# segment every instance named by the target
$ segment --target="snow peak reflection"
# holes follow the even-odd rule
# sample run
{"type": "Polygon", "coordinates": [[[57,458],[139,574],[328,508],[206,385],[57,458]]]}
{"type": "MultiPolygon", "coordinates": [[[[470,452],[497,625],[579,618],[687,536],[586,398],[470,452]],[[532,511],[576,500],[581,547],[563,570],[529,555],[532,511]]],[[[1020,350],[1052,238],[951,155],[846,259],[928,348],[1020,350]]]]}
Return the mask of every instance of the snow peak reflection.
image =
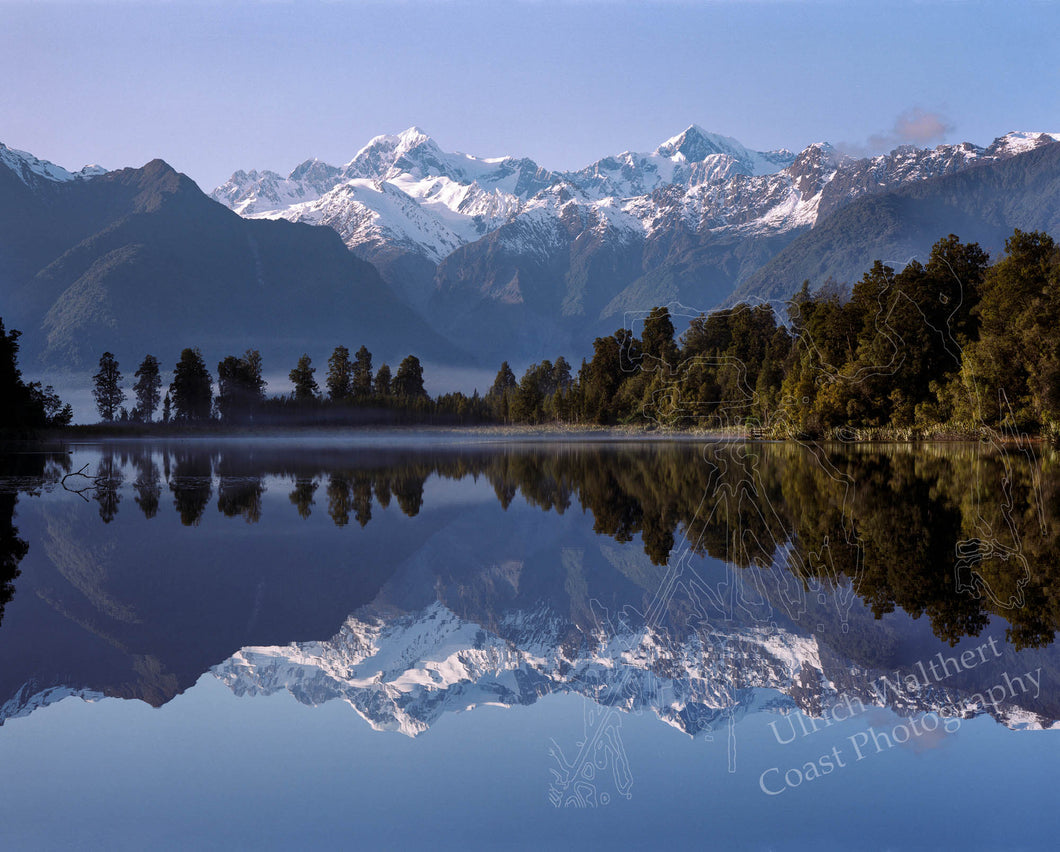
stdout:
{"type": "MultiPolygon", "coordinates": [[[[874,754],[879,754],[924,737],[929,745],[934,735],[953,734],[960,728],[962,720],[990,707],[995,713],[1000,713],[1003,702],[1034,691],[1034,700],[1040,696],[1042,668],[1014,676],[1005,671],[993,686],[921,715],[907,717],[888,727],[869,726],[846,736],[842,746],[836,745],[816,758],[784,771],[777,766],[766,769],[759,777],[759,787],[765,795],[776,796],[847,766],[846,760],[856,763],[874,754]]],[[[900,676],[896,671],[893,681],[881,677],[872,687],[882,706],[890,693],[893,700],[918,692],[930,685],[987,661],[985,650],[988,646],[1000,657],[993,639],[973,650],[962,653],[959,658],[940,655],[926,665],[917,664],[924,681],[913,675],[900,676]],[[926,677],[929,669],[933,679],[926,677]]],[[[786,716],[786,729],[782,733],[777,721],[768,723],[779,744],[789,744],[797,740],[796,717],[803,737],[864,713],[867,709],[862,701],[845,695],[817,719],[795,712],[786,716]]]]}
{"type": "MultiPolygon", "coordinates": [[[[953,656],[945,656],[941,651],[928,661],[920,660],[913,664],[905,675],[896,670],[891,677],[884,675],[874,681],[871,688],[880,706],[886,706],[889,700],[904,699],[944,680],[975,668],[1003,655],[993,636],[975,648],[953,656]]],[[[769,724],[778,743],[784,745],[792,742],[799,736],[805,737],[843,721],[865,713],[867,708],[859,698],[843,694],[833,706],[824,710],[818,718],[798,713],[787,714],[782,720],[775,720],[769,724]]],[[[987,702],[980,693],[971,698],[981,698],[978,705],[997,704],[993,694],[1000,689],[1002,698],[1009,694],[1014,698],[1018,682],[1020,694],[1028,691],[1021,677],[1010,679],[1006,672],[1003,676],[1006,685],[992,687],[985,693],[991,697],[987,702]]],[[[1022,675],[1038,690],[1040,682],[1040,668],[1037,678],[1029,672],[1022,675]]]]}

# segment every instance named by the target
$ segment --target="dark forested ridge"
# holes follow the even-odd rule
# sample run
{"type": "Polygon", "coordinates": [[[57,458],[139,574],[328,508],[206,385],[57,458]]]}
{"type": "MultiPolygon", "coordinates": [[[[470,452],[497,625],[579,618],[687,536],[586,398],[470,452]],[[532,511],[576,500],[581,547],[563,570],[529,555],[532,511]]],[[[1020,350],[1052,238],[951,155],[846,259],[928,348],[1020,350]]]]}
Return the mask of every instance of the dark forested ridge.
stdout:
{"type": "Polygon", "coordinates": [[[191,343],[217,358],[235,341],[251,341],[271,358],[292,358],[324,339],[354,334],[388,356],[413,349],[423,356],[455,363],[467,360],[458,348],[445,342],[384,283],[373,266],[353,256],[332,229],[285,222],[244,219],[205,196],[190,179],[158,159],[141,168],[115,171],[86,180],[26,183],[8,170],[0,169],[0,287],[4,320],[26,332],[24,362],[37,366],[83,369],[91,366],[104,349],[127,361],[149,350],[178,352],[191,343]]]}

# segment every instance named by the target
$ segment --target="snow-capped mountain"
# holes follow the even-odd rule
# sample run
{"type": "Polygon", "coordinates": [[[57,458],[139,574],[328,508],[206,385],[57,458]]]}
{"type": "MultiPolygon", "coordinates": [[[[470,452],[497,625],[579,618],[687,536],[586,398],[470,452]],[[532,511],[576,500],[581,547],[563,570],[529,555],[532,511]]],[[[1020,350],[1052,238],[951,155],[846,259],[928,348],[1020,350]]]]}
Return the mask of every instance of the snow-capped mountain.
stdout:
{"type": "MultiPolygon", "coordinates": [[[[621,323],[622,314],[677,300],[706,310],[721,302],[796,237],[859,198],[961,172],[971,166],[998,163],[1060,141],[1060,134],[1008,133],[984,148],[968,143],[922,149],[904,145],[887,154],[861,159],[845,155],[826,143],[814,143],[797,154],[784,150],[761,152],[693,125],[648,153],[623,152],[572,172],[550,171],[527,159],[485,159],[444,152],[434,140],[415,127],[395,136],[376,136],[342,168],[308,160],[285,178],[270,172],[238,172],[212,196],[243,215],[332,226],[353,252],[379,266],[384,278],[453,339],[478,338],[488,357],[519,357],[511,342],[525,340],[526,356],[543,357],[534,341],[570,341],[621,323]],[[495,341],[481,331],[483,324],[497,329],[495,341]]],[[[942,222],[937,238],[952,229],[942,222]]]]}
{"type": "Polygon", "coordinates": [[[237,171],[228,182],[214,191],[213,197],[240,214],[247,216],[283,208],[316,199],[333,187],[341,170],[317,160],[308,160],[300,165],[286,178],[272,171],[237,171]]]}
{"type": "Polygon", "coordinates": [[[557,217],[565,202],[572,202],[605,212],[623,211],[619,221],[633,231],[645,230],[643,205],[617,204],[618,200],[647,196],[659,187],[678,184],[690,187],[723,181],[737,175],[768,175],[790,165],[796,158],[788,151],[760,152],[748,150],[734,139],[708,133],[695,126],[666,141],[652,154],[625,153],[603,159],[575,173],[549,172],[530,160],[507,157],[483,159],[464,154],[448,154],[416,126],[396,136],[377,136],[341,169],[314,161],[303,163],[285,179],[273,172],[238,172],[212,196],[244,216],[278,218],[329,225],[339,232],[350,248],[368,253],[382,245],[400,246],[438,262],[456,250],[522,215],[544,210],[557,217]],[[555,188],[564,189],[563,204],[555,204],[555,188]]]}
{"type": "Polygon", "coordinates": [[[375,137],[341,169],[310,159],[284,178],[273,172],[237,172],[211,196],[245,216],[279,218],[331,225],[353,250],[388,243],[418,250],[438,262],[455,249],[525,215],[561,217],[570,204],[583,210],[600,226],[646,237],[671,223],[675,212],[694,230],[736,227],[769,230],[812,226],[821,216],[859,196],[897,185],[949,174],[975,163],[1014,156],[1060,139],[1060,134],[1010,133],[984,148],[965,143],[922,150],[908,145],[866,160],[841,155],[827,143],[814,143],[797,155],[787,150],[760,152],[749,150],[734,139],[707,132],[694,125],[649,153],[627,152],[600,160],[576,172],[550,172],[528,159],[501,158],[487,159],[445,152],[416,126],[398,135],[375,137]]]}
{"type": "Polygon", "coordinates": [[[650,627],[600,631],[592,637],[595,646],[573,650],[561,647],[570,623],[551,610],[506,613],[495,634],[462,619],[438,602],[421,611],[387,619],[371,613],[351,616],[332,640],[271,648],[244,648],[212,671],[238,695],[270,694],[284,689],[304,703],[315,705],[338,698],[349,703],[373,728],[417,736],[446,713],[464,711],[479,705],[528,705],[551,693],[574,692],[628,712],[648,710],[673,726],[694,736],[758,688],[790,687],[797,682],[818,696],[830,687],[823,675],[815,641],[781,631],[746,631],[745,635],[698,634],[682,645],[650,627]],[[733,645],[739,645],[740,688],[733,687],[733,645]]]}
{"type": "Polygon", "coordinates": [[[759,176],[771,174],[791,165],[796,156],[788,150],[765,152],[750,151],[735,139],[706,132],[700,127],[693,125],[680,134],[665,141],[654,152],[645,154],[628,152],[605,158],[579,171],[565,175],[568,181],[597,198],[630,198],[647,195],[659,187],[672,184],[693,185],[722,180],[738,175],[759,176]]]}
{"type": "Polygon", "coordinates": [[[8,168],[24,183],[30,186],[41,180],[56,182],[63,182],[88,179],[107,173],[106,169],[98,165],[87,165],[77,172],[71,172],[46,160],[42,160],[29,153],[10,148],[0,142],[0,165],[8,168]]]}
{"type": "Polygon", "coordinates": [[[285,179],[272,172],[238,172],[225,184],[215,190],[212,196],[246,217],[273,218],[328,225],[337,230],[350,247],[370,249],[387,244],[420,252],[437,263],[458,247],[480,237],[519,212],[530,197],[553,182],[554,178],[531,161],[509,158],[485,159],[443,152],[432,139],[414,126],[397,136],[376,136],[341,169],[312,160],[300,165],[285,179]]]}
{"type": "Polygon", "coordinates": [[[284,690],[312,707],[336,699],[346,702],[375,729],[418,736],[447,713],[467,711],[481,705],[526,706],[551,693],[575,693],[624,712],[648,712],[692,737],[712,730],[719,720],[765,709],[782,712],[797,709],[815,717],[846,695],[868,706],[887,706],[902,714],[936,713],[967,718],[986,713],[1013,729],[1060,728],[1058,721],[1030,710],[1032,696],[1013,696],[995,705],[977,705],[974,687],[922,682],[914,691],[893,690],[879,679],[895,673],[867,670],[829,655],[814,636],[771,625],[692,629],[680,637],[645,622],[603,622],[578,646],[570,644],[570,621],[548,607],[504,612],[492,630],[461,618],[438,601],[417,612],[384,615],[369,608],[350,617],[332,640],[275,647],[244,648],[211,671],[239,696],[268,695],[284,690]]]}
{"type": "Polygon", "coordinates": [[[765,299],[781,304],[792,296],[794,282],[808,281],[817,286],[831,280],[853,284],[879,259],[896,269],[913,259],[925,262],[933,244],[944,235],[954,233],[967,243],[976,242],[995,259],[1004,251],[1004,243],[1015,229],[1060,233],[1060,134],[1010,133],[981,150],[970,145],[942,147],[927,152],[903,147],[856,170],[841,168],[823,192],[817,222],[800,233],[774,257],[744,278],[726,301],[730,304],[749,299],[765,299]],[[902,178],[898,186],[879,193],[874,188],[892,177],[902,178]]]}
{"type": "MultiPolygon", "coordinates": [[[[853,158],[822,142],[799,151],[753,151],[732,139],[692,126],[646,153],[624,152],[571,172],[551,171],[526,158],[483,158],[445,151],[419,128],[373,139],[342,167],[308,159],[285,177],[269,171],[236,172],[212,197],[246,219],[288,220],[335,230],[327,240],[375,266],[381,280],[374,288],[404,303],[400,308],[447,348],[492,369],[503,360],[521,363],[564,355],[570,361],[589,354],[594,337],[611,334],[638,313],[674,301],[703,312],[736,299],[785,301],[805,280],[855,283],[876,258],[897,264],[927,253],[936,240],[952,232],[996,255],[1013,229],[1060,231],[1060,133],[1008,133],[985,147],[966,143],[923,149],[905,146],[872,158],[853,158]]],[[[191,194],[190,181],[155,169],[106,171],[95,165],[73,172],[0,144],[0,241],[6,260],[0,279],[8,297],[6,312],[41,343],[39,355],[56,366],[74,367],[96,348],[113,348],[114,314],[93,287],[120,271],[127,288],[178,298],[159,284],[177,269],[170,261],[150,270],[142,246],[174,238],[176,226],[163,215],[137,220],[138,233],[122,246],[110,245],[116,237],[86,242],[115,211],[153,212],[179,186],[191,194]],[[77,326],[84,319],[98,324],[107,342],[90,341],[77,326]],[[165,191],[149,193],[138,182],[141,174],[152,184],[161,176],[165,191]],[[79,262],[54,262],[76,247],[79,262]],[[106,261],[88,255],[106,245],[106,261]]],[[[186,210],[203,233],[196,237],[195,257],[212,261],[240,250],[240,273],[228,269],[219,280],[262,279],[258,242],[222,238],[217,231],[219,204],[186,210]],[[216,236],[220,242],[212,255],[200,248],[216,236]]],[[[116,298],[133,328],[144,328],[142,301],[116,298]]],[[[271,313],[293,290],[253,301],[263,313],[271,313]]],[[[253,232],[288,233],[286,221],[255,223],[253,232]]],[[[320,298],[343,300],[342,275],[328,273],[334,291],[320,298]]],[[[327,231],[306,239],[324,246],[327,231]]],[[[311,277],[284,266],[284,274],[311,277]]]]}

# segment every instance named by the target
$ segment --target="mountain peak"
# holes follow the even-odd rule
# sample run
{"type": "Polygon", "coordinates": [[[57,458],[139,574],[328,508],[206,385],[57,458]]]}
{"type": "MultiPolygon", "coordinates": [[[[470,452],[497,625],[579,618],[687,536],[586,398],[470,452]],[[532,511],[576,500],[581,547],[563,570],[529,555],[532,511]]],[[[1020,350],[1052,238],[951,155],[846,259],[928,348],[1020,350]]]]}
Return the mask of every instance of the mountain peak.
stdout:
{"type": "Polygon", "coordinates": [[[143,165],[143,171],[150,173],[163,173],[172,171],[175,172],[175,169],[164,160],[160,158],[156,158],[143,165]]]}
{"type": "Polygon", "coordinates": [[[433,161],[447,156],[433,138],[414,125],[398,135],[395,150],[395,164],[404,157],[406,163],[415,163],[426,157],[433,161]]]}
{"type": "Polygon", "coordinates": [[[121,183],[136,187],[138,191],[136,209],[140,212],[151,212],[157,210],[166,199],[180,194],[186,197],[198,197],[202,192],[191,179],[179,172],[162,159],[156,158],[149,162],[139,169],[124,169],[113,173],[113,179],[121,183]]]}
{"type": "Polygon", "coordinates": [[[63,182],[82,179],[88,179],[106,173],[106,169],[96,165],[85,166],[79,172],[73,173],[49,161],[40,159],[30,153],[11,148],[0,142],[0,165],[5,166],[15,173],[22,182],[30,185],[31,181],[42,179],[53,182],[63,182]]]}
{"type": "Polygon", "coordinates": [[[437,147],[433,139],[419,127],[414,125],[397,134],[383,134],[375,136],[357,153],[355,160],[367,152],[384,150],[406,152],[426,144],[437,147]]]}
{"type": "Polygon", "coordinates": [[[687,129],[660,145],[655,153],[670,159],[682,158],[688,162],[700,162],[712,154],[727,154],[743,160],[750,152],[736,139],[708,132],[698,125],[692,124],[687,129]]]}
{"type": "Polygon", "coordinates": [[[655,154],[673,161],[676,165],[701,163],[711,156],[722,155],[732,158],[738,171],[751,175],[773,174],[791,164],[796,156],[786,149],[763,152],[750,150],[735,138],[707,131],[693,123],[682,133],[670,138],[656,149],[655,154]]]}
{"type": "Polygon", "coordinates": [[[414,125],[401,132],[397,137],[403,145],[409,148],[428,142],[432,142],[431,137],[420,128],[414,125]]]}
{"type": "Polygon", "coordinates": [[[1044,145],[1060,141],[1060,133],[1052,133],[1037,131],[1011,131],[1001,136],[996,138],[986,150],[988,154],[1007,156],[1014,156],[1023,152],[1033,150],[1044,145]]]}
{"type": "Polygon", "coordinates": [[[341,170],[316,158],[312,158],[298,165],[288,176],[288,180],[295,181],[302,181],[312,184],[320,184],[313,187],[319,192],[323,192],[330,188],[329,182],[332,183],[341,170]]]}
{"type": "Polygon", "coordinates": [[[349,178],[387,179],[392,169],[400,163],[402,168],[414,166],[410,159],[410,155],[414,158],[427,156],[431,162],[441,159],[444,155],[432,138],[415,125],[396,135],[379,135],[370,140],[343,169],[344,175],[349,178]]]}
{"type": "Polygon", "coordinates": [[[813,197],[834,173],[841,159],[833,146],[826,142],[817,142],[809,145],[798,155],[787,169],[788,174],[795,179],[801,195],[805,198],[813,197]]]}
{"type": "Polygon", "coordinates": [[[831,143],[823,141],[818,141],[807,146],[798,156],[800,158],[811,153],[821,157],[836,161],[838,161],[840,155],[836,148],[831,143]]]}

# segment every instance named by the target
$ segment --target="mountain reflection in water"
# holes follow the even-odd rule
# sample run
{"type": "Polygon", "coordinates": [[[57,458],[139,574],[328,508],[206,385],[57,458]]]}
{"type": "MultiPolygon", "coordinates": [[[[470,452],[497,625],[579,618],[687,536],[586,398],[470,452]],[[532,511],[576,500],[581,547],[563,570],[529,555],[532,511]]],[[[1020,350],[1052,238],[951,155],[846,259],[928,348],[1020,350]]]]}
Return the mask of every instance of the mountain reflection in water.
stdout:
{"type": "Polygon", "coordinates": [[[445,713],[485,703],[528,704],[556,691],[581,693],[603,707],[648,711],[691,735],[704,734],[758,708],[826,716],[840,701],[888,705],[903,714],[991,715],[1011,727],[1050,727],[1060,715],[1060,659],[1052,643],[1058,623],[1057,472],[1053,459],[967,446],[881,448],[680,443],[503,445],[342,450],[261,444],[116,444],[78,450],[71,456],[6,457],[0,505],[4,616],[0,631],[0,722],[70,695],[125,697],[162,705],[210,670],[239,695],[288,691],[307,704],[342,698],[375,727],[417,736],[445,713]],[[1020,675],[1030,676],[997,700],[990,687],[1020,675]],[[881,679],[910,688],[880,689],[881,679]]]}

